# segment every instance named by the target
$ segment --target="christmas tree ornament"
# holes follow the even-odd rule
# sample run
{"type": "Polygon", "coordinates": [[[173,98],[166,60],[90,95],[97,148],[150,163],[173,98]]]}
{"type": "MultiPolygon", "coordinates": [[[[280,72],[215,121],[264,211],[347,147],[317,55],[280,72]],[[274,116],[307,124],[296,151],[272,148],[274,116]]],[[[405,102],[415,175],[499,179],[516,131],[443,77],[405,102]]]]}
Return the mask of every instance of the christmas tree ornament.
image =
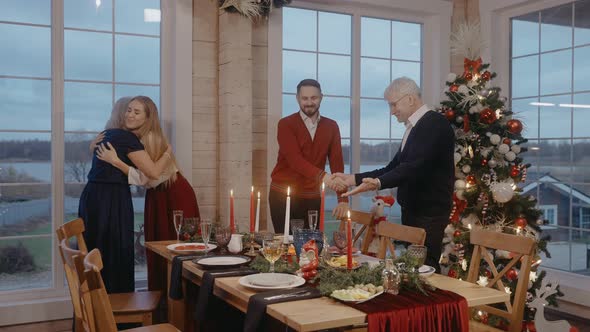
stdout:
{"type": "Polygon", "coordinates": [[[511,146],[511,151],[512,151],[516,154],[520,153],[521,151],[521,146],[516,144],[511,146]]]}
{"type": "Polygon", "coordinates": [[[501,138],[500,136],[496,134],[492,134],[490,137],[490,143],[494,144],[492,145],[497,145],[501,142],[501,138]]]}
{"type": "Polygon", "coordinates": [[[453,84],[449,87],[449,91],[452,92],[457,92],[459,87],[458,85],[454,84],[453,84]]]}
{"type": "Polygon", "coordinates": [[[481,165],[484,166],[486,166],[488,164],[488,160],[486,159],[482,159],[481,161],[481,165]]]}
{"type": "Polygon", "coordinates": [[[462,158],[462,155],[460,153],[456,152],[454,154],[454,164],[457,165],[462,158]]]}
{"type": "Polygon", "coordinates": [[[455,230],[453,234],[454,237],[456,238],[461,236],[462,234],[463,233],[459,230],[455,230]]]}
{"type": "Polygon", "coordinates": [[[478,94],[480,97],[485,98],[489,95],[490,91],[487,89],[482,89],[478,94]]]}
{"type": "Polygon", "coordinates": [[[511,281],[516,280],[516,279],[518,276],[518,275],[517,271],[513,268],[511,268],[511,269],[507,271],[505,275],[507,279],[511,281]]]}
{"type": "Polygon", "coordinates": [[[457,271],[451,268],[448,272],[448,276],[452,278],[457,278],[458,276],[458,275],[457,271]]]}
{"type": "Polygon", "coordinates": [[[495,168],[497,165],[497,164],[496,160],[492,159],[490,159],[487,164],[489,164],[487,165],[491,168],[495,168]]]}
{"type": "Polygon", "coordinates": [[[509,183],[505,182],[500,182],[493,184],[490,186],[492,193],[493,198],[496,202],[501,203],[505,203],[511,200],[514,194],[514,191],[509,183]]]}
{"type": "Polygon", "coordinates": [[[464,165],[462,168],[462,172],[463,172],[467,174],[471,171],[471,166],[469,165],[464,165]]]}
{"type": "Polygon", "coordinates": [[[449,73],[447,77],[446,82],[450,82],[451,83],[455,81],[457,77],[458,76],[454,73],[449,73]]]}
{"type": "Polygon", "coordinates": [[[511,119],[506,123],[508,131],[512,133],[513,134],[520,134],[523,128],[521,121],[515,119],[511,119]]]}
{"type": "Polygon", "coordinates": [[[471,185],[475,185],[476,184],[476,180],[474,176],[472,175],[468,175],[466,178],[466,180],[467,184],[471,185]]]}
{"type": "Polygon", "coordinates": [[[510,149],[508,145],[504,144],[500,144],[498,147],[498,152],[502,154],[506,154],[506,153],[511,150],[510,149]]]}
{"type": "Polygon", "coordinates": [[[444,114],[446,118],[450,121],[453,121],[456,115],[455,111],[451,109],[447,109],[444,114]]]}
{"type": "Polygon", "coordinates": [[[511,162],[515,160],[516,158],[516,154],[514,152],[510,151],[509,151],[505,154],[505,158],[506,160],[511,162]]]}
{"type": "Polygon", "coordinates": [[[501,141],[505,144],[510,145],[511,143],[511,139],[507,138],[505,138],[501,141]]]}
{"type": "Polygon", "coordinates": [[[464,78],[467,80],[472,80],[473,78],[473,74],[470,72],[468,72],[464,74],[464,78]]]}
{"type": "Polygon", "coordinates": [[[459,179],[455,181],[455,188],[458,190],[464,190],[466,187],[466,182],[464,181],[465,180],[459,179]]]}
{"type": "Polygon", "coordinates": [[[492,133],[488,131],[489,132],[487,132],[484,134],[488,137],[491,137],[492,135],[492,133]]]}
{"type": "Polygon", "coordinates": [[[510,172],[510,176],[514,178],[515,177],[517,177],[520,173],[521,172],[517,169],[512,168],[510,172]]]}
{"type": "Polygon", "coordinates": [[[464,120],[465,119],[461,116],[457,116],[456,118],[456,122],[458,123],[462,123],[464,120]]]}
{"type": "Polygon", "coordinates": [[[465,85],[463,84],[458,87],[458,92],[464,95],[470,94],[469,93],[469,88],[465,85]]]}
{"type": "Polygon", "coordinates": [[[497,119],[495,112],[491,109],[490,108],[486,108],[480,112],[480,116],[479,121],[482,123],[490,125],[490,124],[494,123],[497,119]]]}
{"type": "Polygon", "coordinates": [[[527,226],[527,220],[523,217],[519,217],[515,219],[515,224],[519,227],[523,228],[527,226]]]}
{"type": "Polygon", "coordinates": [[[481,77],[482,79],[487,81],[490,80],[491,76],[491,73],[488,71],[484,71],[486,72],[482,73],[481,77]]]}

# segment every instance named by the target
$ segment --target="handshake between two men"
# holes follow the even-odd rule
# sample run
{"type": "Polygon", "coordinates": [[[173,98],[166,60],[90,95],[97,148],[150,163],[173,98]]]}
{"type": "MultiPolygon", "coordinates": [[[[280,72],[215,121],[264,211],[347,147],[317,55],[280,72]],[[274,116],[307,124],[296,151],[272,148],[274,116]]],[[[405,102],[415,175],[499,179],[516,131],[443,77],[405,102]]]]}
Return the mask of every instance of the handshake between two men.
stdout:
{"type": "MultiPolygon", "coordinates": [[[[323,181],[328,188],[336,192],[342,192],[347,190],[356,184],[355,176],[354,174],[334,173],[332,174],[326,174],[323,179],[323,181]]],[[[379,179],[375,178],[363,178],[361,184],[350,190],[340,195],[343,197],[351,196],[362,192],[379,190],[381,186],[379,179]]],[[[339,203],[332,213],[336,218],[344,218],[348,209],[348,203],[339,203]]]]}

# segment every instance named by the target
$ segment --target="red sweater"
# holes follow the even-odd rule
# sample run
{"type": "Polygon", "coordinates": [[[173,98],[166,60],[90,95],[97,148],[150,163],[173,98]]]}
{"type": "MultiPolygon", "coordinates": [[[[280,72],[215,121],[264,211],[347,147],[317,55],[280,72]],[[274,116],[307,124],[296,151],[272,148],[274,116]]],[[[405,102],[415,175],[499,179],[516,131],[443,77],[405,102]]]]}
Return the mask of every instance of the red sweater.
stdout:
{"type": "MultiPolygon", "coordinates": [[[[332,173],[344,172],[344,166],[339,128],[334,120],[321,116],[316,130],[314,139],[312,140],[308,130],[303,121],[300,114],[298,112],[281,119],[278,124],[278,132],[277,136],[279,147],[277,162],[271,175],[271,190],[287,193],[287,187],[291,186],[291,195],[303,198],[320,198],[321,182],[325,174],[326,159],[328,159],[332,173]]],[[[347,202],[348,198],[340,198],[341,191],[338,195],[338,202],[347,202]]]]}

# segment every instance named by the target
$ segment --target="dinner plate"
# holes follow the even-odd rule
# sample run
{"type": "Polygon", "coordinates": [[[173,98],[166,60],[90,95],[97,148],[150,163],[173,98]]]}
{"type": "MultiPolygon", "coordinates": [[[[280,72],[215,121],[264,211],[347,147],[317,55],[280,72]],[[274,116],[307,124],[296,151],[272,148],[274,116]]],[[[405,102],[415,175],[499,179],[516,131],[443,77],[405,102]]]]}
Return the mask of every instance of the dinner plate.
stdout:
{"type": "Polygon", "coordinates": [[[330,295],[331,297],[340,301],[345,302],[353,303],[357,304],[361,303],[366,302],[384,293],[383,291],[376,293],[373,295],[365,299],[360,300],[356,299],[347,299],[338,297],[331,295],[330,295]]]}
{"type": "Polygon", "coordinates": [[[431,266],[426,265],[422,265],[418,270],[418,271],[421,276],[428,277],[432,275],[435,271],[435,268],[431,266]]]}
{"type": "Polygon", "coordinates": [[[204,268],[224,268],[237,267],[247,263],[251,260],[249,257],[240,255],[221,255],[217,256],[201,257],[193,260],[193,262],[199,265],[204,268]]]}
{"type": "MultiPolygon", "coordinates": [[[[206,248],[204,243],[195,243],[189,242],[187,243],[177,243],[166,246],[167,249],[175,253],[180,254],[184,254],[201,252],[205,252],[205,248],[206,248]]],[[[208,244],[208,252],[218,247],[213,244],[208,244]]]]}
{"type": "Polygon", "coordinates": [[[258,274],[254,274],[243,277],[239,279],[239,284],[245,287],[257,290],[261,290],[284,289],[297,287],[306,283],[305,279],[295,275],[279,273],[262,273],[258,274]]]}

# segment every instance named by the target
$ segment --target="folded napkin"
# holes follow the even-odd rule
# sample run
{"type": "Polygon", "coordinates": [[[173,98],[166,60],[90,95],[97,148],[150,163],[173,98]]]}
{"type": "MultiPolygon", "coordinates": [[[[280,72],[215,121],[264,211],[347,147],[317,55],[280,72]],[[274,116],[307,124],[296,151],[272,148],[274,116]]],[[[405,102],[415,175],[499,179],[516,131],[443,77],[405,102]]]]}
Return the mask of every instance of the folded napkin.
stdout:
{"type": "Polygon", "coordinates": [[[175,300],[180,300],[183,298],[182,283],[182,264],[184,261],[193,259],[201,256],[197,255],[180,255],[173,258],[171,271],[170,278],[169,297],[175,300]]]}
{"type": "Polygon", "coordinates": [[[194,314],[194,318],[199,326],[205,319],[210,298],[213,294],[213,290],[215,278],[231,277],[248,275],[258,273],[258,271],[250,268],[241,268],[237,269],[233,269],[214,271],[208,271],[204,272],[198,296],[194,314]]]}
{"type": "Polygon", "coordinates": [[[259,293],[251,296],[249,299],[244,326],[244,332],[253,332],[262,331],[263,321],[266,313],[266,309],[268,305],[276,303],[321,297],[321,293],[318,289],[310,287],[301,287],[303,288],[284,289],[259,293]]]}

